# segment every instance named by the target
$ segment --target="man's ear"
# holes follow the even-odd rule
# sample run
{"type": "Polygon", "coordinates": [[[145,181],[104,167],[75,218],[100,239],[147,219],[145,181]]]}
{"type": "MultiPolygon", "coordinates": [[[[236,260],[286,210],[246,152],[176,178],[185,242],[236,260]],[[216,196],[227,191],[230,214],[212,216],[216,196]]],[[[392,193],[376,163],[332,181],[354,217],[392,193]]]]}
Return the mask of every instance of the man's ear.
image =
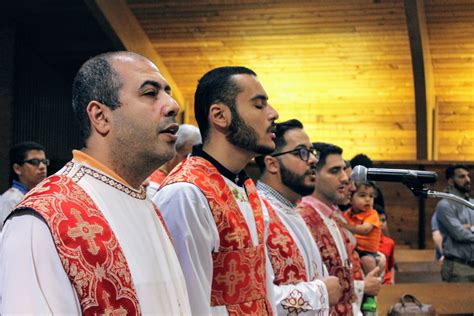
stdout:
{"type": "Polygon", "coordinates": [[[447,180],[447,182],[449,186],[453,186],[454,184],[454,180],[451,178],[447,180]]]}
{"type": "Polygon", "coordinates": [[[269,174],[274,174],[278,173],[280,169],[279,162],[278,162],[276,157],[273,157],[269,155],[266,155],[264,158],[265,168],[266,172],[271,173],[269,174]]]}
{"type": "Polygon", "coordinates": [[[225,130],[230,126],[231,118],[231,113],[229,107],[222,103],[215,103],[210,106],[209,113],[209,119],[212,126],[219,130],[225,130]]]}
{"type": "Polygon", "coordinates": [[[21,167],[22,166],[16,163],[14,163],[13,166],[13,171],[19,176],[20,176],[22,172],[21,167]]]}
{"type": "Polygon", "coordinates": [[[112,110],[104,104],[98,101],[91,101],[87,106],[86,110],[91,126],[91,133],[92,129],[101,135],[104,136],[108,134],[110,130],[110,114],[112,110]]]}

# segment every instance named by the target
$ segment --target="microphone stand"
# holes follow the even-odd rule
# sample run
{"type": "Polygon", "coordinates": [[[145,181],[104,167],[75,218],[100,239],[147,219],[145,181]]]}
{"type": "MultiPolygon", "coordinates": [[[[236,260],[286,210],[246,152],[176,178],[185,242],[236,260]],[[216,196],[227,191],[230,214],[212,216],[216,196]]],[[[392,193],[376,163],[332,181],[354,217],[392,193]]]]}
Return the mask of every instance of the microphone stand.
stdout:
{"type": "Polygon", "coordinates": [[[468,201],[453,194],[442,192],[434,191],[424,187],[421,183],[415,180],[402,181],[403,185],[404,184],[412,191],[415,196],[425,198],[429,197],[438,198],[444,198],[452,200],[460,203],[474,211],[474,204],[468,201]]]}

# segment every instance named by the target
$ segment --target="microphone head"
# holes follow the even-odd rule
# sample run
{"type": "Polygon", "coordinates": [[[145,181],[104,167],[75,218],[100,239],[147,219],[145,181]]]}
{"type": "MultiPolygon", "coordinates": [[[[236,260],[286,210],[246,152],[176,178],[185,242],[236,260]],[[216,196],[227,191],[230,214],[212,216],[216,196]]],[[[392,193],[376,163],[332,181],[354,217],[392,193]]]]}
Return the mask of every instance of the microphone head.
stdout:
{"type": "Polygon", "coordinates": [[[361,165],[358,165],[354,167],[352,171],[352,177],[351,175],[352,180],[356,183],[366,182],[367,180],[367,168],[361,165]]]}

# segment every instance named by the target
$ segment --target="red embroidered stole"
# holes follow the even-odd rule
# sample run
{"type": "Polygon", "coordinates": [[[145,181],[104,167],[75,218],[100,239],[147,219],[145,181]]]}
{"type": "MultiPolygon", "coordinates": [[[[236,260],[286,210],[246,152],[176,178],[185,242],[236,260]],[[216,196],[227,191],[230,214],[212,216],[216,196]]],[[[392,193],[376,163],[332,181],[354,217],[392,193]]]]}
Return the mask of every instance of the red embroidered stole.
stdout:
{"type": "Polygon", "coordinates": [[[219,251],[212,254],[213,260],[213,276],[211,296],[211,306],[225,305],[229,315],[243,315],[247,314],[258,315],[273,314],[267,297],[265,268],[264,237],[264,220],[259,198],[253,181],[249,178],[245,183],[245,187],[254,215],[259,242],[258,246],[253,246],[249,229],[236,201],[222,176],[211,163],[200,157],[193,156],[188,158],[175,168],[165,180],[162,187],[168,184],[179,182],[187,182],[195,184],[204,194],[208,202],[216,224],[220,240],[219,251]]]}
{"type": "Polygon", "coordinates": [[[274,283],[278,285],[296,284],[300,282],[307,282],[308,280],[304,259],[295,241],[284,224],[281,220],[276,212],[268,201],[264,199],[264,202],[269,214],[270,220],[267,239],[266,241],[267,249],[272,265],[275,276],[274,283]]]}
{"type": "MultiPolygon", "coordinates": [[[[304,199],[298,206],[300,212],[320,250],[321,256],[328,269],[329,274],[338,277],[341,283],[343,290],[343,294],[341,299],[337,305],[331,308],[330,315],[352,315],[352,306],[351,304],[355,297],[353,278],[352,272],[348,262],[343,262],[340,255],[335,242],[329,230],[320,214],[309,204],[304,202],[304,199]]],[[[344,239],[346,238],[341,229],[339,230],[344,239]]]]}
{"type": "Polygon", "coordinates": [[[17,207],[33,209],[41,215],[49,226],[54,242],[65,271],[74,287],[78,296],[83,315],[140,315],[140,309],[138,300],[126,259],[118,242],[106,219],[87,193],[69,177],[55,175],[42,182],[33,189],[17,207]]]}

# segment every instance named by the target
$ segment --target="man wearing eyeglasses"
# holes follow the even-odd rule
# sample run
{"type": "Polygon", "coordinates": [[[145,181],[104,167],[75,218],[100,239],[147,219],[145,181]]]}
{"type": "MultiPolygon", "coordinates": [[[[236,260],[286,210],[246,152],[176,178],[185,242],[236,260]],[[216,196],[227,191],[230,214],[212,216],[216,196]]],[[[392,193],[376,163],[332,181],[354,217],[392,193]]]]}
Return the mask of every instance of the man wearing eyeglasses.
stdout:
{"type": "Polygon", "coordinates": [[[273,273],[273,292],[274,302],[279,314],[318,315],[328,315],[330,306],[338,302],[341,294],[341,287],[337,277],[329,276],[328,271],[322,261],[319,250],[304,221],[296,209],[296,203],[301,197],[312,193],[315,185],[315,165],[318,160],[318,154],[313,148],[308,136],[304,131],[300,121],[294,119],[277,124],[275,134],[276,149],[274,154],[256,157],[256,161],[262,174],[257,184],[258,193],[264,198],[270,220],[266,242],[267,251],[273,270],[268,273],[273,273]]]}
{"type": "Polygon", "coordinates": [[[29,141],[20,143],[10,149],[10,169],[12,181],[12,186],[0,196],[0,230],[1,232],[5,220],[18,202],[23,198],[26,193],[44,179],[47,177],[47,168],[50,160],[46,159],[45,148],[38,143],[29,141]]]}

